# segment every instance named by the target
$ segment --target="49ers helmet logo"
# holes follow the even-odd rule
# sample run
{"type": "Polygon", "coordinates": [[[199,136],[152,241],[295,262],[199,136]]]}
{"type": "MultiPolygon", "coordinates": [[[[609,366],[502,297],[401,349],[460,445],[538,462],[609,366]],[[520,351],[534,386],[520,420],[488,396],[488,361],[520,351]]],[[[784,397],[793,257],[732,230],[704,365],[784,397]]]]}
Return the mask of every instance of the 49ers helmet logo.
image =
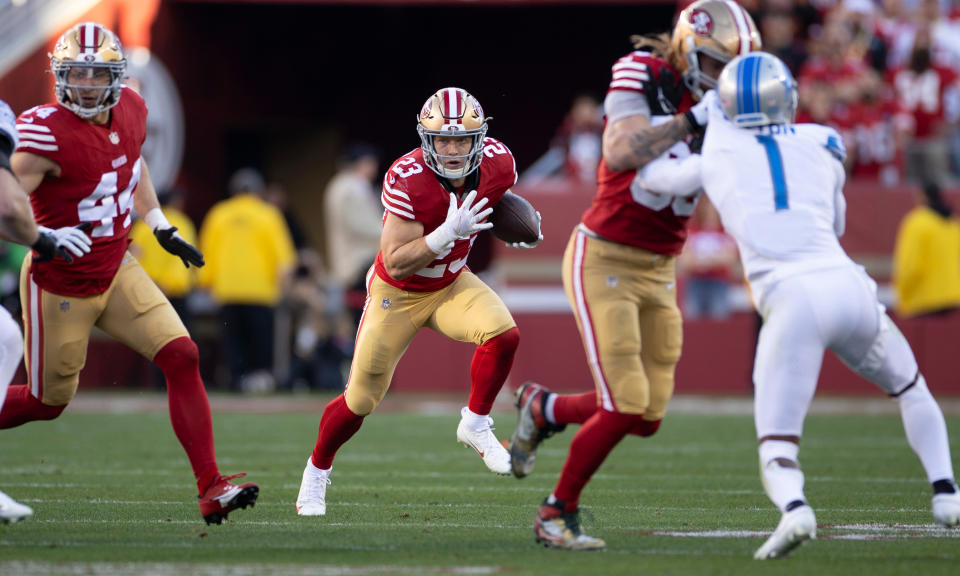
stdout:
{"type": "Polygon", "coordinates": [[[691,25],[694,31],[697,35],[707,37],[711,35],[713,28],[713,22],[709,13],[702,10],[695,10],[691,12],[689,19],[691,25]]]}

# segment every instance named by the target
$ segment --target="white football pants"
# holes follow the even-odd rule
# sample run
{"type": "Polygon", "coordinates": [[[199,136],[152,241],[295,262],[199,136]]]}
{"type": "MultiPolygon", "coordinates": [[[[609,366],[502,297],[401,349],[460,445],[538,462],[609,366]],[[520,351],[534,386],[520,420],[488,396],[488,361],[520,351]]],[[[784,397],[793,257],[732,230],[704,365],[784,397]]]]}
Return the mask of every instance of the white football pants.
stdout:
{"type": "Polygon", "coordinates": [[[853,371],[875,384],[887,394],[896,395],[903,391],[918,378],[918,366],[907,341],[886,314],[876,295],[876,284],[860,267],[846,266],[793,276],[779,282],[766,293],[760,312],[765,320],[759,336],[753,377],[755,385],[755,422],[758,438],[772,435],[801,436],[805,417],[815,392],[825,350],[830,349],[853,371]]]}
{"type": "Polygon", "coordinates": [[[17,323],[5,308],[0,307],[0,408],[2,408],[7,392],[8,387],[23,357],[23,336],[17,323]]]}

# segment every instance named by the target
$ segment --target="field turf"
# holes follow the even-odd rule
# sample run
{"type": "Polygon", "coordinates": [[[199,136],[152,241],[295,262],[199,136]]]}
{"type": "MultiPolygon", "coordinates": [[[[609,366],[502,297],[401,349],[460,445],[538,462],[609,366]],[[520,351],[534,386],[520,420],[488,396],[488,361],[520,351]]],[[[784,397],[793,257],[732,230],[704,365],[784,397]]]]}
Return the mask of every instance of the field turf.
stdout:
{"type": "MultiPolygon", "coordinates": [[[[492,475],[473,452],[455,443],[456,409],[440,414],[377,412],[339,454],[328,492],[328,516],[300,519],[293,509],[302,470],[315,440],[319,413],[214,413],[220,468],[225,473],[245,472],[262,487],[257,507],[235,512],[223,526],[206,526],[198,514],[191,471],[162,409],[138,414],[66,412],[60,419],[0,432],[0,489],[35,509],[35,517],[17,525],[0,525],[0,575],[41,574],[313,574],[322,575],[395,574],[686,574],[934,575],[960,572],[960,531],[934,527],[929,510],[931,492],[918,461],[906,445],[898,415],[813,415],[808,420],[800,458],[807,476],[807,494],[818,514],[819,536],[784,561],[756,562],[751,555],[779,519],[760,487],[751,416],[672,414],[653,439],[631,438],[621,444],[587,488],[581,501],[587,533],[607,540],[606,552],[575,553],[544,549],[534,543],[531,526],[537,504],[552,489],[562,465],[571,430],[544,443],[534,475],[522,480],[492,475]]],[[[512,412],[497,412],[497,435],[507,439],[515,426],[512,412]]],[[[960,417],[948,417],[955,462],[960,459],[960,417]]]]}

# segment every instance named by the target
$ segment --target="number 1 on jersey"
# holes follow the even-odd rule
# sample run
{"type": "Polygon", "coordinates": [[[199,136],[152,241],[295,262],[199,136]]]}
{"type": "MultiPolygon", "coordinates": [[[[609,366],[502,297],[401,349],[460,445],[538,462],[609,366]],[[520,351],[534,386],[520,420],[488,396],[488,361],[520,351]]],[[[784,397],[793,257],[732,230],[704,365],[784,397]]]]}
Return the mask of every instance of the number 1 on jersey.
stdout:
{"type": "Polygon", "coordinates": [[[789,204],[785,178],[781,153],[774,137],[770,135],[757,135],[756,138],[764,146],[769,162],[774,191],[775,210],[779,211],[789,209],[789,204]]]}

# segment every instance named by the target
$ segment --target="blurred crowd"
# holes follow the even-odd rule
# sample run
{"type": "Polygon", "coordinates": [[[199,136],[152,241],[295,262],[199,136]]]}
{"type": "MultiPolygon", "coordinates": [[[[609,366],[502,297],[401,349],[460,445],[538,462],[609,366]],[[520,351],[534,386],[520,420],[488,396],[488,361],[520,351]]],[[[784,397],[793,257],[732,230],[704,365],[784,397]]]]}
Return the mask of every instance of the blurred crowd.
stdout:
{"type": "Polygon", "coordinates": [[[762,35],[765,50],[775,53],[790,65],[799,83],[800,105],[797,122],[815,122],[834,126],[843,135],[848,154],[847,169],[852,177],[875,179],[882,185],[893,186],[905,181],[917,184],[942,184],[954,181],[960,173],[960,10],[958,0],[748,0],[742,3],[753,13],[762,35]]]}

